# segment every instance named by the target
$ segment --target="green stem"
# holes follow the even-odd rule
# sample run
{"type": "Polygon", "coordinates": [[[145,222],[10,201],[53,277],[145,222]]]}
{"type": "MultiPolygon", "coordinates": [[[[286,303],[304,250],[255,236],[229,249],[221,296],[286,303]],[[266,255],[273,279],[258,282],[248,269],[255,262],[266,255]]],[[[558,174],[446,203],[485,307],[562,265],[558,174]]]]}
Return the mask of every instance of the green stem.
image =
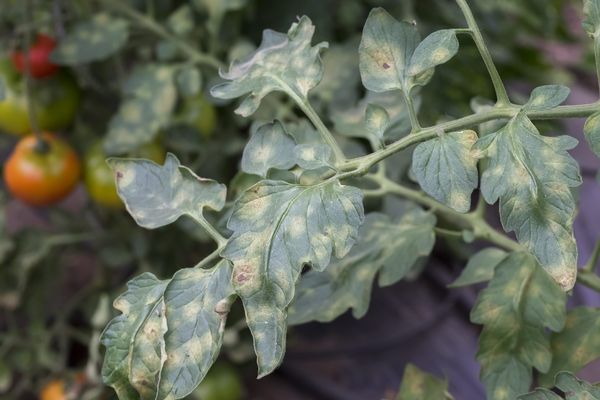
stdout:
{"type": "Polygon", "coordinates": [[[194,266],[194,268],[203,268],[208,265],[211,261],[219,257],[220,256],[220,252],[222,251],[224,246],[219,246],[219,247],[199,262],[199,263],[194,266]]]}
{"type": "Polygon", "coordinates": [[[488,48],[485,43],[475,19],[469,6],[466,0],[456,0],[457,4],[460,8],[466,20],[468,28],[471,30],[474,41],[480,53],[492,81],[496,94],[498,104],[507,105],[511,104],[502,80],[494,63],[488,48]]]}
{"type": "Polygon", "coordinates": [[[595,246],[591,255],[587,263],[582,267],[582,271],[593,272],[600,256],[600,240],[597,240],[595,246]]]}
{"type": "Polygon", "coordinates": [[[421,192],[408,188],[386,178],[372,175],[371,178],[380,184],[382,190],[386,193],[393,193],[422,205],[438,215],[442,216],[459,227],[464,227],[473,231],[475,238],[485,240],[511,251],[522,251],[525,249],[521,245],[504,234],[499,232],[489,225],[485,220],[475,213],[470,213],[464,214],[456,211],[435,200],[421,192]]]}
{"type": "Polygon", "coordinates": [[[599,87],[599,92],[600,90],[600,38],[594,38],[594,49],[595,63],[597,79],[599,87]]]}
{"type": "Polygon", "coordinates": [[[228,240],[221,235],[202,215],[199,215],[194,217],[194,218],[206,231],[217,243],[219,249],[224,247],[228,240]]]}
{"type": "MultiPolygon", "coordinates": [[[[368,155],[351,159],[341,166],[340,171],[355,171],[355,175],[360,175],[365,173],[374,165],[386,158],[410,146],[430,139],[436,136],[440,131],[445,132],[449,132],[476,126],[484,122],[504,118],[506,119],[511,118],[521,111],[520,106],[510,105],[498,106],[486,111],[469,115],[455,120],[441,123],[431,127],[423,128],[419,131],[405,137],[389,145],[384,149],[376,151],[368,155]]],[[[527,110],[523,111],[531,120],[540,120],[579,117],[586,117],[598,111],[600,103],[596,102],[588,104],[559,106],[549,110],[527,110]]]]}
{"type": "Polygon", "coordinates": [[[580,270],[577,277],[577,282],[582,284],[596,291],[596,292],[600,292],[600,277],[592,272],[588,271],[580,270]]]}
{"type": "Polygon", "coordinates": [[[125,2],[112,0],[101,0],[108,6],[137,23],[141,26],[154,33],[158,36],[171,42],[175,45],[193,61],[197,63],[206,65],[218,69],[226,67],[224,63],[212,56],[201,52],[188,42],[171,33],[153,19],[141,13],[125,4],[125,2]]]}
{"type": "Polygon", "coordinates": [[[407,106],[409,117],[411,125],[411,132],[417,132],[421,130],[422,129],[420,124],[418,118],[411,96],[403,91],[402,92],[403,96],[406,104],[407,106]]]}
{"type": "Polygon", "coordinates": [[[462,231],[458,231],[435,227],[434,230],[436,234],[437,235],[456,239],[454,238],[462,239],[463,235],[462,231]]]}

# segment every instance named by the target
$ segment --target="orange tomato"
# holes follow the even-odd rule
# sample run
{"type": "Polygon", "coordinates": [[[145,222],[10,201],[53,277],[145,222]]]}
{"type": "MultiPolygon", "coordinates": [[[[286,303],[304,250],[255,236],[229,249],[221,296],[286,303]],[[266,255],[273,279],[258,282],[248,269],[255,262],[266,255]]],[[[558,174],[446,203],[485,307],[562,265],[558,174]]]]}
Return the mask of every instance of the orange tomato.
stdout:
{"type": "Polygon", "coordinates": [[[40,393],[40,400],[67,400],[65,388],[65,381],[58,379],[57,380],[53,380],[49,382],[45,385],[40,393]]]}
{"type": "Polygon", "coordinates": [[[60,201],[72,191],[78,183],[81,171],[80,162],[74,150],[68,143],[49,133],[43,133],[42,137],[47,146],[47,149],[39,149],[38,139],[33,134],[20,140],[13,152],[7,160],[4,166],[4,179],[9,190],[14,196],[29,204],[37,206],[49,205],[60,201]]]}

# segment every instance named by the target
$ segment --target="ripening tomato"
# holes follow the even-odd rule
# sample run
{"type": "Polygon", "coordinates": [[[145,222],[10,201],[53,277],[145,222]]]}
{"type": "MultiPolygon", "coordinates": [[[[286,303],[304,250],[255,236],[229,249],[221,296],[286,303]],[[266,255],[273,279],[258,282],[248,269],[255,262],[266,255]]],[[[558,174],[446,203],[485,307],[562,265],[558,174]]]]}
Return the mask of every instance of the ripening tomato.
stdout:
{"type": "Polygon", "coordinates": [[[81,392],[82,387],[86,384],[87,380],[85,373],[81,372],[69,376],[65,379],[61,378],[52,380],[45,384],[40,393],[40,400],[67,400],[71,399],[75,396],[79,398],[78,394],[81,392]]]}
{"type": "Polygon", "coordinates": [[[75,152],[69,144],[50,133],[42,133],[42,138],[46,148],[40,148],[40,143],[34,134],[20,140],[13,152],[4,164],[4,179],[9,190],[14,196],[29,204],[37,206],[49,205],[59,201],[65,197],[74,189],[78,182],[80,174],[80,162],[75,152]]]}
{"type": "Polygon", "coordinates": [[[244,389],[242,381],[236,369],[230,365],[219,362],[211,368],[204,379],[193,393],[194,398],[201,400],[240,400],[243,396],[244,389]]]}
{"type": "Polygon", "coordinates": [[[204,138],[210,138],[214,132],[217,121],[217,114],[214,105],[207,100],[202,93],[193,97],[185,98],[181,109],[180,118],[186,123],[197,129],[204,138]]]}
{"type": "Polygon", "coordinates": [[[65,381],[58,379],[57,380],[53,380],[47,383],[42,389],[40,393],[40,400],[67,400],[65,388],[65,381]]]}
{"type": "MultiPolygon", "coordinates": [[[[84,163],[86,188],[91,198],[97,203],[104,206],[114,208],[123,208],[124,205],[117,193],[113,172],[104,160],[108,157],[103,149],[102,141],[98,141],[86,152],[84,163]]],[[[165,158],[165,152],[162,146],[156,142],[152,142],[143,146],[136,151],[128,155],[132,157],[149,159],[158,163],[163,163],[165,158]]]]}
{"type": "MultiPolygon", "coordinates": [[[[39,129],[45,131],[56,131],[61,130],[69,126],[76,115],[79,103],[80,93],[79,88],[70,74],[65,71],[61,71],[46,79],[33,82],[32,89],[32,98],[34,114],[39,129]]],[[[28,113],[25,81],[24,77],[20,76],[8,60],[3,58],[0,62],[0,79],[3,83],[4,89],[4,97],[0,102],[0,130],[17,135],[24,135],[32,131],[28,113]]]]}
{"type": "Polygon", "coordinates": [[[36,40],[31,46],[28,52],[22,51],[16,51],[11,54],[11,59],[16,69],[23,74],[26,73],[27,67],[29,67],[30,75],[36,78],[45,78],[51,76],[57,72],[58,66],[54,64],[50,61],[50,54],[56,46],[56,41],[50,36],[43,34],[38,34],[36,40]],[[29,66],[27,66],[26,57],[28,57],[29,62],[29,66]]]}

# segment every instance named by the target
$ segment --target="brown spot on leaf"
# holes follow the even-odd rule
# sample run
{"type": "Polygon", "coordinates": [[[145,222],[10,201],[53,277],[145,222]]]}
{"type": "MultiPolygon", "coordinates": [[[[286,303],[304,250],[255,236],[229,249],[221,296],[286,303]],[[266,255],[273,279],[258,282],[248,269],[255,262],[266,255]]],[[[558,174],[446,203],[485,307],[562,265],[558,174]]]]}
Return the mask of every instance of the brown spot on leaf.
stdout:
{"type": "Polygon", "coordinates": [[[123,177],[123,173],[119,171],[117,171],[116,174],[117,179],[119,179],[123,177]]]}
{"type": "Polygon", "coordinates": [[[243,264],[236,268],[234,272],[234,277],[233,275],[234,281],[238,284],[243,284],[251,279],[253,275],[253,269],[251,265],[249,264],[243,264]]]}
{"type": "Polygon", "coordinates": [[[390,65],[386,62],[387,63],[383,63],[382,67],[385,69],[389,69],[390,67],[390,65]]]}

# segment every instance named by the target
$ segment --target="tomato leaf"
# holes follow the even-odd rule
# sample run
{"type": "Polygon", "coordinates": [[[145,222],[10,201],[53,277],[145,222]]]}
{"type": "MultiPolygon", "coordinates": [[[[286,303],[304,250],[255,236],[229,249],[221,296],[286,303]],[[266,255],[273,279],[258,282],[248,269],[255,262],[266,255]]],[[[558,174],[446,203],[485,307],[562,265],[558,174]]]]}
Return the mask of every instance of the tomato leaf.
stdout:
{"type": "Polygon", "coordinates": [[[495,267],[503,261],[507,257],[507,253],[504,251],[493,247],[484,249],[472,256],[458,278],[448,286],[451,287],[460,287],[488,281],[493,279],[495,267]]]}
{"type": "Polygon", "coordinates": [[[101,336],[101,342],[106,348],[102,370],[102,376],[104,383],[114,388],[120,399],[132,399],[138,397],[134,388],[129,380],[129,369],[131,358],[132,345],[131,341],[139,332],[143,325],[145,320],[157,304],[162,301],[162,296],[167,283],[159,280],[151,273],[145,273],[128,282],[128,291],[115,300],[114,307],[123,314],[110,321],[101,336]]]}
{"type": "Polygon", "coordinates": [[[294,148],[296,144],[292,136],[287,133],[283,125],[277,120],[260,126],[252,132],[250,139],[244,149],[241,164],[242,170],[247,173],[254,174],[266,177],[268,172],[271,168],[282,169],[288,169],[295,165],[294,154],[294,148]]]}
{"type": "Polygon", "coordinates": [[[432,375],[424,372],[412,364],[407,364],[405,368],[400,389],[396,399],[399,400],[430,400],[434,399],[443,400],[451,400],[452,396],[448,392],[448,384],[447,380],[443,380],[432,375]]]}
{"type": "Polygon", "coordinates": [[[169,120],[176,101],[176,88],[173,77],[173,69],[165,66],[150,65],[135,69],[125,84],[124,91],[125,97],[120,106],[118,111],[110,120],[107,134],[104,140],[104,148],[108,154],[123,154],[137,149],[142,145],[151,141],[155,138],[161,128],[165,126],[169,120]]]}
{"type": "Polygon", "coordinates": [[[507,232],[515,231],[518,241],[531,250],[540,263],[565,291],[572,288],[576,280],[577,250],[572,228],[575,211],[575,201],[569,189],[581,183],[578,164],[567,152],[577,144],[577,140],[569,136],[547,137],[540,135],[536,128],[524,114],[517,114],[507,125],[496,132],[480,138],[473,148],[484,157],[489,158],[489,164],[481,176],[481,191],[486,201],[491,204],[500,198],[500,213],[503,226],[507,232]]]}
{"type": "Polygon", "coordinates": [[[382,8],[375,8],[370,13],[364,26],[359,52],[360,61],[359,66],[363,84],[367,89],[378,92],[400,89],[408,94],[414,86],[421,86],[427,83],[435,66],[446,62],[456,54],[459,45],[454,30],[442,30],[433,33],[419,43],[420,37],[415,24],[404,22],[399,22],[382,8]]]}
{"type": "Polygon", "coordinates": [[[169,281],[160,281],[150,273],[145,273],[129,282],[127,292],[115,301],[115,307],[123,313],[111,321],[102,335],[102,344],[107,347],[102,374],[105,383],[114,387],[120,399],[131,399],[135,398],[164,400],[184,398],[198,386],[215,360],[220,350],[228,308],[219,307],[233,292],[231,285],[231,263],[223,259],[211,269],[192,268],[179,270],[169,281]],[[135,394],[134,387],[140,395],[135,394]]]}
{"type": "Polygon", "coordinates": [[[303,275],[297,286],[294,300],[290,307],[288,322],[295,325],[311,321],[330,322],[351,308],[356,319],[364,316],[369,306],[371,289],[374,280],[378,272],[380,287],[392,284],[405,277],[418,258],[429,255],[435,241],[434,228],[436,220],[433,215],[415,207],[410,209],[395,222],[386,215],[377,213],[368,214],[359,232],[359,240],[346,257],[333,261],[325,271],[310,270],[303,275]]]}
{"type": "Polygon", "coordinates": [[[242,60],[233,62],[227,72],[220,70],[220,76],[228,81],[212,88],[211,93],[215,98],[230,99],[248,95],[242,102],[235,112],[243,116],[248,116],[256,111],[263,97],[273,91],[283,91],[298,101],[305,101],[310,89],[317,85],[321,79],[323,71],[320,55],[321,49],[328,47],[325,41],[311,47],[311,40],[315,29],[309,17],[302,16],[297,23],[293,23],[287,34],[277,32],[270,30],[264,30],[261,44],[257,49],[242,60]]]}
{"type": "Polygon", "coordinates": [[[533,257],[526,253],[516,252],[511,254],[496,267],[494,276],[486,289],[481,292],[471,312],[471,322],[484,325],[480,338],[477,358],[481,365],[481,378],[486,387],[488,398],[499,399],[512,399],[528,390],[532,379],[532,366],[541,372],[547,372],[550,366],[552,356],[548,339],[545,333],[545,326],[554,331],[561,331],[565,322],[566,295],[556,283],[538,265],[533,257]]]}
{"type": "Polygon", "coordinates": [[[314,186],[295,185],[280,181],[262,181],[248,189],[236,202],[227,226],[233,233],[221,255],[234,263],[233,285],[244,304],[247,322],[253,336],[260,377],[269,373],[281,363],[285,347],[287,308],[294,296],[295,285],[304,264],[309,264],[313,269],[322,271],[330,262],[332,252],[338,258],[344,257],[356,241],[358,228],[364,218],[361,191],[355,188],[341,185],[338,181],[325,182],[314,186]]]}
{"type": "Polygon", "coordinates": [[[594,153],[598,157],[600,157],[600,112],[596,112],[589,117],[586,121],[584,127],[584,134],[590,148],[594,153]]]}
{"type": "Polygon", "coordinates": [[[294,156],[296,164],[301,168],[305,170],[311,170],[323,168],[333,168],[331,148],[325,144],[319,143],[314,143],[310,144],[300,144],[295,146],[294,151],[294,156]]]}
{"type": "MultiPolygon", "coordinates": [[[[600,389],[598,385],[594,385],[579,379],[569,372],[564,371],[557,374],[555,380],[555,386],[563,392],[564,392],[564,400],[600,400],[600,389]]],[[[547,389],[543,388],[537,388],[535,391],[518,397],[519,400],[562,400],[562,397],[547,389]]]]}
{"type": "Polygon", "coordinates": [[[582,23],[582,27],[590,37],[596,40],[600,37],[600,1],[596,0],[584,0],[583,5],[584,19],[582,23]]]}
{"type": "Polygon", "coordinates": [[[419,144],[413,152],[412,170],[418,182],[424,191],[439,201],[460,212],[468,212],[470,208],[472,191],[477,187],[478,182],[477,159],[471,152],[471,148],[478,138],[474,131],[468,130],[459,132],[443,133],[435,138],[419,144]]]}
{"type": "Polygon", "coordinates": [[[106,13],[99,13],[90,20],[78,23],[66,36],[59,41],[57,46],[51,54],[50,58],[53,63],[61,65],[77,65],[105,59],[112,55],[122,48],[126,43],[129,37],[129,23],[125,20],[106,13]]]}
{"type": "Polygon", "coordinates": [[[591,362],[600,357],[600,342],[598,339],[598,332],[600,332],[600,309],[596,308],[582,307],[577,307],[568,312],[565,327],[562,331],[552,334],[551,343],[553,356],[551,368],[541,379],[541,383],[545,385],[551,384],[554,377],[557,373],[564,370],[577,372],[591,362]]]}
{"type": "Polygon", "coordinates": [[[116,179],[117,191],[131,215],[140,226],[151,229],[163,226],[173,222],[183,215],[188,215],[197,220],[202,219],[202,213],[204,206],[216,211],[221,211],[225,203],[226,187],[212,180],[198,177],[193,171],[181,165],[176,157],[168,153],[163,167],[149,160],[110,158],[107,163],[113,169],[116,179]]]}
{"type": "Polygon", "coordinates": [[[390,125],[390,118],[385,108],[379,105],[375,104],[368,104],[365,111],[365,126],[368,132],[375,137],[381,140],[383,140],[386,131],[390,125]]]}
{"type": "Polygon", "coordinates": [[[570,94],[570,90],[568,87],[561,85],[543,85],[545,86],[536,87],[531,93],[529,100],[523,107],[524,110],[548,110],[556,107],[565,101],[570,94]]]}
{"type": "Polygon", "coordinates": [[[231,265],[227,260],[223,260],[210,270],[195,268],[181,269],[173,277],[165,290],[164,299],[167,312],[167,322],[169,329],[164,336],[167,355],[161,374],[161,379],[157,399],[184,398],[198,386],[216,359],[221,346],[228,309],[219,309],[219,303],[234,293],[231,284],[231,265]]]}

